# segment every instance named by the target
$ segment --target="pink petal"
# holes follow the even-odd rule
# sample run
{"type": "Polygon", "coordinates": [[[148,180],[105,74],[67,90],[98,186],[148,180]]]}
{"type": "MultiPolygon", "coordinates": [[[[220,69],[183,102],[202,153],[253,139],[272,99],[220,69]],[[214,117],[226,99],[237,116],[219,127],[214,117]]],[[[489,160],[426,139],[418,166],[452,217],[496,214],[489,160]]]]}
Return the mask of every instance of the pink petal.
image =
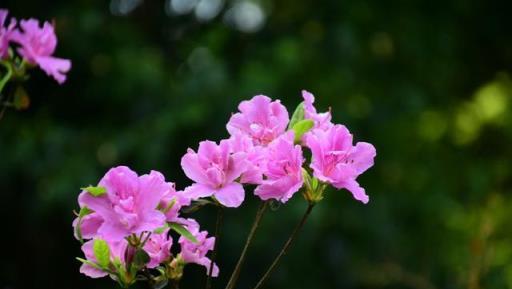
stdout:
{"type": "Polygon", "coordinates": [[[367,194],[365,192],[364,188],[360,187],[360,185],[354,180],[350,180],[346,182],[345,187],[346,189],[350,191],[355,199],[362,202],[362,203],[366,204],[369,202],[369,198],[367,194]]]}
{"type": "Polygon", "coordinates": [[[0,29],[2,28],[4,24],[8,14],[8,10],[4,9],[0,9],[0,29]]]}
{"type": "Polygon", "coordinates": [[[220,189],[215,192],[215,198],[223,205],[227,207],[238,207],[244,201],[245,195],[244,189],[242,185],[238,183],[231,183],[226,185],[220,189]]]}
{"type": "Polygon", "coordinates": [[[230,183],[234,181],[241,176],[241,174],[245,171],[247,167],[246,158],[246,154],[242,152],[238,152],[240,153],[234,153],[229,160],[229,161],[225,178],[226,178],[225,182],[230,183]]]}
{"type": "Polygon", "coordinates": [[[249,129],[249,125],[250,125],[245,117],[240,113],[235,113],[237,114],[232,115],[229,121],[226,126],[226,128],[230,135],[234,135],[238,134],[242,131],[245,131],[249,129]]]}
{"type": "Polygon", "coordinates": [[[82,264],[80,268],[80,273],[92,278],[99,278],[104,277],[108,275],[109,274],[92,266],[87,264],[82,264]]]}
{"type": "Polygon", "coordinates": [[[199,163],[202,167],[208,167],[210,161],[215,159],[215,157],[219,155],[219,148],[215,142],[206,140],[208,141],[204,141],[200,142],[197,153],[198,157],[199,163]]]}
{"type": "Polygon", "coordinates": [[[45,71],[47,75],[52,76],[59,84],[63,84],[66,79],[66,73],[70,70],[71,66],[71,61],[67,59],[58,58],[50,56],[36,56],[36,61],[40,68],[45,71]]]}
{"type": "Polygon", "coordinates": [[[106,221],[99,227],[98,231],[99,235],[101,235],[105,240],[115,242],[122,240],[127,236],[130,232],[119,223],[111,223],[106,221]]]}
{"type": "Polygon", "coordinates": [[[197,184],[193,184],[185,189],[183,193],[189,198],[194,200],[197,199],[212,196],[215,190],[208,186],[195,183],[197,184]]]}
{"type": "Polygon", "coordinates": [[[374,163],[374,159],[376,155],[376,149],[372,144],[364,142],[358,142],[354,148],[350,156],[353,161],[353,165],[355,168],[358,174],[360,174],[367,170],[368,168],[372,167],[374,163]]]}
{"type": "Polygon", "coordinates": [[[184,172],[188,178],[196,182],[205,184],[209,182],[208,178],[204,169],[200,166],[197,154],[190,149],[182,158],[181,162],[181,166],[184,172]]]}
{"type": "MultiPolygon", "coordinates": [[[[103,222],[103,218],[96,213],[92,213],[82,218],[81,222],[80,231],[82,238],[86,239],[90,239],[95,237],[97,234],[99,228],[102,224],[103,222]]],[[[73,227],[75,228],[74,233],[75,231],[75,237],[78,239],[76,227],[78,224],[78,218],[76,218],[73,222],[73,227]]]]}
{"type": "Polygon", "coordinates": [[[149,175],[142,175],[139,179],[140,188],[139,193],[137,196],[137,203],[139,211],[139,214],[156,209],[159,203],[163,197],[168,191],[172,189],[171,185],[165,181],[165,177],[159,172],[155,171],[151,171],[149,175]]]}
{"type": "MultiPolygon", "coordinates": [[[[98,186],[102,186],[106,188],[108,197],[115,202],[119,198],[117,194],[121,193],[129,195],[136,195],[139,189],[139,178],[137,174],[129,168],[125,166],[119,166],[110,169],[100,181],[98,186]]],[[[92,210],[96,211],[95,209],[92,210]]]]}
{"type": "Polygon", "coordinates": [[[274,199],[283,203],[285,203],[302,187],[303,183],[302,179],[295,178],[287,176],[288,177],[283,177],[275,181],[271,182],[270,181],[258,186],[254,192],[260,199],[265,200],[274,199]]]}
{"type": "Polygon", "coordinates": [[[144,231],[152,231],[160,227],[164,226],[166,218],[165,214],[159,210],[153,209],[143,214],[143,220],[138,221],[142,221],[135,231],[135,233],[141,233],[144,231]]]}
{"type": "Polygon", "coordinates": [[[106,195],[96,197],[85,191],[83,191],[79,196],[78,200],[81,207],[86,207],[94,211],[98,214],[104,219],[116,219],[115,213],[112,209],[111,203],[106,195]]]}
{"type": "MultiPolygon", "coordinates": [[[[211,262],[210,258],[204,257],[197,260],[197,264],[204,266],[206,269],[208,275],[209,271],[211,262]]],[[[217,265],[214,263],[212,270],[212,277],[218,277],[219,273],[219,269],[217,265]]]]}

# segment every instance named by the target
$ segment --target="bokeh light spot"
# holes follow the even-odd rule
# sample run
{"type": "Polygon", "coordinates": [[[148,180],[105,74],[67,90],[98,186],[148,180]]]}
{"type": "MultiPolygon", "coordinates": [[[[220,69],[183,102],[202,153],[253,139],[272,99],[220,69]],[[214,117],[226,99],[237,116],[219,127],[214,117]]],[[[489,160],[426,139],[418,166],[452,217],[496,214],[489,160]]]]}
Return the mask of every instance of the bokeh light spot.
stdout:
{"type": "Polygon", "coordinates": [[[200,0],[198,4],[196,5],[195,10],[195,15],[198,20],[202,22],[205,22],[210,20],[214,18],[219,14],[222,9],[224,2],[223,0],[200,0]]]}
{"type": "Polygon", "coordinates": [[[418,126],[418,131],[420,135],[424,140],[431,141],[437,141],[443,136],[446,131],[447,127],[447,121],[441,113],[434,111],[427,111],[422,113],[419,119],[418,126]]]}
{"type": "Polygon", "coordinates": [[[260,5],[256,3],[248,1],[243,1],[237,3],[231,8],[226,12],[225,18],[226,22],[242,32],[251,33],[259,31],[262,27],[265,21],[266,16],[265,13],[260,5]]]}

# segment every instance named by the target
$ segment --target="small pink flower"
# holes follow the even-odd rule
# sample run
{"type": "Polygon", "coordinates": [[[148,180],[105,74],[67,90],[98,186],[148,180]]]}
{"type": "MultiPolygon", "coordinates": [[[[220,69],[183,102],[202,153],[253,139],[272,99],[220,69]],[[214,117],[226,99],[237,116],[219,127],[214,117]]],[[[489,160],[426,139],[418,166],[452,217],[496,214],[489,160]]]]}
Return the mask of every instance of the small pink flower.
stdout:
{"type": "MultiPolygon", "coordinates": [[[[208,252],[213,250],[215,242],[215,237],[207,237],[208,233],[207,231],[200,231],[200,227],[196,221],[192,219],[187,219],[185,224],[189,232],[197,239],[197,243],[192,242],[186,238],[182,236],[178,239],[181,246],[181,250],[180,254],[182,259],[187,263],[193,263],[204,266],[208,273],[212,261],[206,256],[208,252]]],[[[219,273],[219,267],[215,264],[213,265],[212,276],[217,277],[219,273]]]]}
{"type": "Polygon", "coordinates": [[[314,95],[309,92],[305,90],[302,90],[302,94],[304,101],[304,119],[310,119],[314,121],[314,128],[318,128],[326,130],[333,126],[331,122],[331,115],[330,111],[322,113],[317,113],[316,109],[313,104],[315,100],[314,95]]]}
{"type": "Polygon", "coordinates": [[[240,183],[245,184],[259,184],[262,182],[263,178],[262,166],[265,158],[265,154],[266,148],[262,146],[255,146],[252,141],[251,138],[246,135],[241,134],[237,134],[232,136],[228,140],[230,144],[231,152],[234,153],[242,152],[246,154],[246,169],[240,178],[240,183]]]}
{"type": "Polygon", "coordinates": [[[302,153],[301,145],[294,145],[294,135],[291,131],[282,135],[269,144],[265,157],[265,164],[263,172],[266,178],[255,190],[255,194],[263,200],[274,199],[285,203],[303,186],[302,167],[304,160],[302,153]]]}
{"type": "Polygon", "coordinates": [[[171,255],[171,247],[173,242],[172,238],[168,234],[169,229],[160,234],[153,233],[149,239],[146,243],[143,248],[148,254],[150,257],[150,262],[146,266],[149,268],[155,268],[161,263],[169,259],[171,255]]]}
{"type": "Polygon", "coordinates": [[[179,212],[181,208],[187,206],[191,204],[191,198],[186,194],[182,191],[175,191],[175,183],[169,183],[170,189],[165,193],[160,202],[159,206],[166,216],[168,222],[176,222],[179,218],[179,212]]]}
{"type": "Polygon", "coordinates": [[[358,142],[354,147],[352,143],[353,139],[352,136],[346,127],[342,125],[336,125],[326,130],[316,129],[306,134],[305,139],[306,146],[310,148],[312,152],[312,162],[310,166],[313,170],[314,176],[321,181],[328,183],[339,189],[344,188],[348,190],[353,194],[354,198],[366,204],[370,200],[363,189],[356,180],[357,177],[373,165],[376,151],[373,145],[365,142],[358,142]]]}
{"type": "Polygon", "coordinates": [[[213,196],[223,205],[227,207],[237,207],[243,202],[245,195],[244,190],[241,184],[235,182],[246,169],[246,154],[242,152],[234,153],[230,153],[230,143],[226,140],[222,140],[219,145],[211,141],[204,141],[200,143],[197,153],[189,148],[187,152],[182,158],[181,165],[187,177],[194,181],[194,184],[185,189],[184,193],[189,197],[194,199],[213,196]]]}
{"type": "MultiPolygon", "coordinates": [[[[128,242],[124,239],[116,242],[108,242],[110,253],[110,260],[113,261],[116,259],[120,261],[123,265],[125,262],[125,253],[128,246],[128,242]]],[[[108,275],[108,273],[102,270],[85,263],[80,266],[80,272],[91,278],[100,278],[108,275]]],[[[87,260],[96,263],[97,261],[95,257],[93,249],[95,239],[92,239],[83,244],[81,248],[87,260]]]]}
{"type": "Polygon", "coordinates": [[[119,166],[109,170],[99,183],[99,186],[106,188],[106,194],[99,196],[94,196],[86,191],[82,192],[79,197],[79,202],[81,207],[85,206],[99,215],[104,221],[98,229],[98,235],[109,241],[118,241],[133,233],[139,234],[145,231],[152,231],[164,225],[166,217],[161,211],[156,209],[162,198],[171,188],[161,173],[154,171],[147,175],[139,176],[127,167],[123,166],[119,166]]]}
{"type": "Polygon", "coordinates": [[[57,44],[57,39],[53,25],[46,21],[41,28],[38,20],[34,19],[20,21],[22,32],[18,31],[12,36],[13,41],[15,41],[22,46],[18,49],[18,53],[26,59],[29,63],[38,65],[47,75],[51,76],[60,84],[64,83],[66,79],[66,73],[71,69],[71,61],[66,59],[58,58],[52,56],[55,51],[57,44]]]}
{"type": "Polygon", "coordinates": [[[8,10],[4,9],[0,9],[0,58],[3,59],[7,57],[8,56],[9,44],[12,39],[12,36],[15,30],[16,23],[16,19],[12,18],[8,26],[4,27],[6,20],[7,20],[8,10]]]}
{"type": "Polygon", "coordinates": [[[285,132],[289,121],[289,116],[285,107],[277,100],[272,102],[269,97],[262,95],[258,95],[247,101],[242,101],[238,107],[240,112],[232,115],[227,125],[227,130],[231,135],[244,134],[250,137],[255,145],[265,145],[269,143],[280,135],[285,132]]]}

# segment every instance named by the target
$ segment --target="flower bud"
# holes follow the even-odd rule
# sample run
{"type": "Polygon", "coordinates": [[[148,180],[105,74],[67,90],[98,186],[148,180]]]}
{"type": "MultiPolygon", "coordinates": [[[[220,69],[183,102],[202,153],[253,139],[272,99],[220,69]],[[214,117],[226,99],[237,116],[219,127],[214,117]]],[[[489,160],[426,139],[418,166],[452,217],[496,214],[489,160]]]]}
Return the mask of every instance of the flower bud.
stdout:
{"type": "Polygon", "coordinates": [[[180,253],[177,257],[172,260],[167,268],[167,274],[168,278],[174,281],[178,281],[182,278],[183,274],[183,270],[185,265],[185,263],[181,256],[181,254],[180,253]]]}
{"type": "Polygon", "coordinates": [[[305,199],[310,203],[316,203],[322,200],[323,198],[323,193],[325,189],[326,185],[322,183],[322,184],[319,183],[317,178],[311,176],[306,169],[302,168],[302,172],[305,186],[305,190],[303,193],[305,199]]]}

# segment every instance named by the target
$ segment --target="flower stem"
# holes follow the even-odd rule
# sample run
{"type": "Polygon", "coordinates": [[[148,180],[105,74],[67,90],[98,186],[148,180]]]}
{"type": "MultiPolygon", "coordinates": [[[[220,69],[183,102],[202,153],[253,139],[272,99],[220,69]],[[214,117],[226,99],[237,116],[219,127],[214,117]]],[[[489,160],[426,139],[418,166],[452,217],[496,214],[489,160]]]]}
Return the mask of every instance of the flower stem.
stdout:
{"type": "Polygon", "coordinates": [[[249,246],[253,239],[257,228],[267,207],[267,202],[262,202],[259,207],[256,214],[255,219],[253,223],[245,244],[234,270],[231,275],[227,285],[226,284],[226,289],[231,289],[235,286],[239,276],[243,263],[244,263],[249,246]]]}
{"type": "Polygon", "coordinates": [[[297,236],[299,232],[304,225],[312,210],[315,204],[310,202],[302,218],[298,224],[297,224],[292,233],[283,247],[281,251],[270,266],[254,288],[254,289],[258,289],[262,287],[264,283],[273,272],[276,268],[280,260],[286,253],[291,244],[297,236]]]}
{"type": "Polygon", "coordinates": [[[0,65],[4,66],[6,70],[6,74],[4,76],[0,81],[0,93],[1,93],[5,85],[10,79],[12,75],[13,72],[12,67],[8,62],[2,62],[4,61],[0,62],[0,65]]]}
{"type": "Polygon", "coordinates": [[[7,107],[7,105],[3,103],[2,95],[3,96],[2,92],[4,87],[8,81],[9,81],[12,76],[13,71],[11,65],[7,62],[2,61],[1,60],[0,65],[4,66],[6,70],[6,73],[0,81],[0,108],[1,106],[0,113],[0,119],[2,119],[4,114],[7,107]]]}
{"type": "Polygon", "coordinates": [[[211,260],[211,261],[208,272],[207,273],[207,277],[205,287],[205,289],[210,289],[211,287],[211,279],[214,265],[217,253],[218,248],[218,244],[221,232],[221,228],[223,220],[224,210],[223,208],[220,204],[218,207],[216,223],[215,232],[215,238],[214,249],[212,253],[211,260]]]}

